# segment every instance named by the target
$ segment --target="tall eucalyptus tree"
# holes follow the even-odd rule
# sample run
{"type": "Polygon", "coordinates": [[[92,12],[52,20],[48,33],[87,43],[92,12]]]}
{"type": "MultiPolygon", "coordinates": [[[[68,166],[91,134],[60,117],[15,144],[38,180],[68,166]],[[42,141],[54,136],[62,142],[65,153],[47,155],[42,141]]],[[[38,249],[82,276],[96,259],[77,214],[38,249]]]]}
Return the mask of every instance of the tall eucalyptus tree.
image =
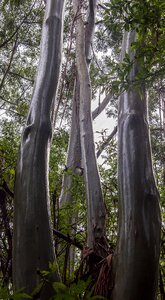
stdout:
{"type": "Polygon", "coordinates": [[[73,5],[76,21],[76,64],[78,73],[80,88],[80,109],[79,113],[80,131],[82,158],[86,191],[87,205],[87,245],[99,254],[105,254],[104,247],[99,248],[99,244],[106,246],[105,235],[105,209],[101,187],[100,179],[98,171],[95,152],[93,131],[92,124],[91,101],[92,97],[89,70],[91,44],[93,36],[95,23],[96,4],[96,0],[90,0],[89,3],[90,17],[87,23],[87,27],[85,32],[84,25],[84,21],[82,15],[82,2],[78,0],[74,0],[73,5]]]}
{"type": "Polygon", "coordinates": [[[160,242],[160,221],[159,194],[155,182],[152,166],[150,138],[147,117],[147,100],[144,83],[139,86],[135,84],[137,76],[141,68],[142,60],[135,51],[131,49],[132,43],[136,42],[136,32],[134,30],[129,32],[124,33],[122,48],[122,60],[127,54],[132,64],[132,66],[127,78],[129,85],[128,90],[124,91],[120,97],[119,110],[119,121],[118,125],[119,129],[118,144],[119,149],[118,158],[118,176],[120,197],[119,204],[119,233],[117,249],[114,258],[113,266],[114,284],[112,295],[112,300],[119,300],[123,299],[128,300],[155,300],[158,281],[158,273],[160,242]]]}
{"type": "MultiPolygon", "coordinates": [[[[70,136],[70,140],[68,148],[67,167],[69,171],[64,175],[63,182],[63,186],[60,198],[60,204],[63,205],[72,204],[73,196],[72,192],[73,182],[73,173],[85,176],[85,181],[86,189],[89,189],[89,180],[90,182],[92,180],[92,176],[89,175],[84,164],[83,154],[80,148],[84,149],[84,142],[82,137],[84,133],[82,129],[80,129],[80,119],[83,118],[82,111],[80,113],[80,108],[85,100],[84,96],[81,89],[83,84],[82,77],[80,81],[81,66],[78,66],[78,60],[76,61],[77,68],[73,99],[72,104],[72,119],[70,136]]],[[[96,241],[93,232],[93,228],[96,221],[97,217],[92,216],[92,209],[97,214],[101,206],[102,212],[99,213],[105,214],[105,210],[102,195],[100,184],[100,180],[98,174],[97,165],[95,156],[94,141],[92,125],[92,118],[95,119],[98,115],[104,108],[108,102],[110,97],[107,96],[102,105],[96,108],[93,114],[90,113],[91,107],[91,98],[87,97],[86,102],[88,107],[87,111],[83,112],[84,116],[88,110],[87,120],[90,116],[89,122],[86,128],[86,135],[89,130],[90,132],[90,137],[89,141],[87,136],[85,139],[89,146],[90,144],[92,150],[90,150],[93,156],[92,160],[95,165],[95,169],[91,170],[96,177],[98,181],[98,189],[99,193],[96,205],[94,208],[95,203],[94,196],[89,198],[89,190],[88,190],[87,194],[88,208],[88,235],[88,244],[92,249],[94,246],[96,241]],[[89,224],[89,220],[93,220],[94,224],[89,224]],[[93,209],[89,208],[93,206],[93,209]]],[[[94,32],[95,26],[96,8],[97,0],[88,0],[88,15],[82,38],[84,52],[80,54],[85,61],[86,67],[86,71],[89,72],[90,65],[91,61],[91,49],[93,41],[94,32]]],[[[74,3],[75,21],[81,17],[79,14],[81,11],[83,5],[78,1],[74,3]]],[[[71,216],[70,221],[72,223],[74,223],[78,213],[74,211],[74,215],[71,216]]],[[[91,158],[88,150],[86,156],[86,161],[91,162],[91,158]]],[[[73,248],[71,251],[73,259],[73,248]]],[[[94,194],[97,193],[97,191],[93,191],[94,194]]],[[[104,232],[104,228],[100,229],[104,232]]],[[[77,40],[78,38],[78,31],[77,33],[77,40]]],[[[104,227],[104,220],[102,226],[104,227]]],[[[72,258],[71,260],[73,265],[72,258]]]]}
{"type": "MultiPolygon", "coordinates": [[[[47,0],[42,32],[41,51],[36,81],[26,124],[23,131],[19,156],[17,164],[15,189],[14,212],[14,239],[13,262],[13,271],[14,285],[15,289],[25,288],[26,292],[31,293],[40,281],[40,271],[47,269],[49,262],[55,262],[55,257],[52,239],[50,220],[50,208],[49,199],[48,176],[49,150],[52,134],[52,128],[54,121],[54,110],[61,63],[63,20],[64,0],[47,0]]],[[[51,292],[50,284],[46,284],[41,290],[39,299],[49,299],[51,292]]],[[[54,280],[58,281],[59,277],[58,270],[54,274],[54,280]]]]}

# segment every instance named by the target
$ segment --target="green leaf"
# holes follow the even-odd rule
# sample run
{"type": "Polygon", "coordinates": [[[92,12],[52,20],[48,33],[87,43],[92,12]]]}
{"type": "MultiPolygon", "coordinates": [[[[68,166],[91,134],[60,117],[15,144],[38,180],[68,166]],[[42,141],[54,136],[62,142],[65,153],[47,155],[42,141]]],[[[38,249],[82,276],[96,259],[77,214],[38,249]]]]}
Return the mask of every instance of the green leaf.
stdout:
{"type": "Polygon", "coordinates": [[[66,290],[67,287],[62,283],[60,282],[54,282],[53,285],[54,290],[66,290]]]}

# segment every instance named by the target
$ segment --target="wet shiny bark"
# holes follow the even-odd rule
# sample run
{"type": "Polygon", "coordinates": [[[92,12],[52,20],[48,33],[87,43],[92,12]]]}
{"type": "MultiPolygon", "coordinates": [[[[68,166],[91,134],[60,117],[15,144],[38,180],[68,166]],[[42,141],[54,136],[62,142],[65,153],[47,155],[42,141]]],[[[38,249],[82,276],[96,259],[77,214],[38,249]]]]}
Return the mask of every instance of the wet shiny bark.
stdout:
{"type": "MultiPolygon", "coordinates": [[[[50,210],[48,180],[49,150],[52,133],[52,129],[54,120],[54,107],[57,88],[60,70],[61,60],[62,35],[63,27],[63,16],[64,0],[47,0],[46,5],[46,10],[43,24],[41,46],[41,51],[37,76],[32,99],[26,124],[23,131],[16,173],[14,208],[14,230],[13,271],[13,277],[15,289],[25,288],[26,293],[31,293],[38,284],[41,278],[40,271],[48,269],[49,262],[54,262],[55,258],[52,239],[52,235],[50,221],[50,210]]],[[[51,293],[51,289],[48,285],[40,291],[39,299],[49,299],[51,293]]],[[[58,270],[53,276],[55,281],[59,280],[58,270]]]]}

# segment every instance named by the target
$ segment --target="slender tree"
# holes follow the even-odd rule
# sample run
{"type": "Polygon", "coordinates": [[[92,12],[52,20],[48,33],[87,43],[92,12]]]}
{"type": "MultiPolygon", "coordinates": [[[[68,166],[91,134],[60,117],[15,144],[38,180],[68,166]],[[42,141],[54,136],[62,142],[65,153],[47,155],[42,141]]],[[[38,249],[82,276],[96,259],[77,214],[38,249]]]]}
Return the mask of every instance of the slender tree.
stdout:
{"type": "Polygon", "coordinates": [[[132,63],[132,67],[128,75],[129,87],[127,91],[124,91],[120,97],[119,112],[119,128],[118,145],[119,149],[118,158],[118,174],[120,196],[119,207],[119,231],[118,244],[113,263],[113,279],[114,285],[111,299],[116,300],[155,300],[158,281],[158,273],[160,242],[160,223],[159,194],[156,186],[152,168],[151,151],[149,132],[147,117],[147,101],[144,84],[139,85],[135,85],[137,76],[140,70],[142,61],[135,56],[135,51],[131,50],[131,46],[136,40],[136,31],[124,32],[122,48],[122,59],[128,54],[132,63]]]}
{"type": "Polygon", "coordinates": [[[64,173],[63,184],[62,189],[60,197],[60,206],[73,203],[72,202],[72,194],[71,190],[73,185],[73,173],[77,174],[76,173],[81,166],[81,154],[80,135],[79,114],[79,89],[78,76],[75,81],[73,98],[72,105],[72,114],[71,127],[69,143],[68,147],[67,160],[67,167],[66,165],[68,172],[64,173]]]}
{"type": "Polygon", "coordinates": [[[102,193],[99,175],[97,167],[95,152],[93,132],[92,124],[91,103],[92,94],[91,93],[91,86],[89,73],[90,53],[90,44],[91,44],[94,31],[96,7],[96,1],[92,0],[89,1],[89,5],[91,13],[90,18],[88,21],[89,26],[85,32],[84,26],[84,22],[82,16],[82,3],[78,0],[74,0],[73,3],[74,11],[76,19],[76,62],[79,79],[80,87],[80,111],[79,115],[80,119],[80,133],[82,157],[86,190],[87,206],[87,243],[89,247],[96,250],[98,254],[103,255],[104,251],[105,241],[105,208],[102,193]],[[99,250],[99,243],[103,246],[99,250]]]}
{"type": "MultiPolygon", "coordinates": [[[[78,75],[75,81],[73,97],[72,104],[72,118],[71,123],[70,138],[69,140],[66,167],[67,169],[63,177],[62,188],[60,198],[60,207],[66,208],[72,208],[74,204],[74,197],[73,193],[74,187],[74,183],[73,176],[80,175],[82,169],[81,162],[82,164],[81,155],[80,133],[79,116],[79,90],[78,75]]],[[[68,261],[67,265],[68,265],[69,274],[74,271],[75,253],[75,248],[69,246],[69,254],[68,261]]],[[[73,224],[77,224],[78,217],[78,213],[75,209],[74,211],[70,209],[69,212],[69,216],[67,219],[68,225],[68,229],[72,227],[73,224]]],[[[68,233],[74,236],[76,233],[76,225],[74,225],[74,229],[71,229],[68,233]]]]}
{"type": "MultiPolygon", "coordinates": [[[[50,207],[49,200],[48,177],[49,150],[52,134],[52,128],[54,121],[54,107],[61,63],[62,36],[63,28],[63,18],[64,0],[47,0],[42,32],[41,51],[38,71],[32,99],[26,124],[23,131],[16,173],[14,208],[14,230],[13,271],[14,287],[17,289],[24,288],[30,294],[39,283],[41,278],[40,271],[48,269],[48,264],[55,261],[55,256],[53,246],[50,221],[50,207]]],[[[39,299],[49,299],[51,292],[49,285],[45,285],[41,290],[39,299]]],[[[59,276],[58,271],[55,271],[53,280],[59,281],[59,276]]]]}

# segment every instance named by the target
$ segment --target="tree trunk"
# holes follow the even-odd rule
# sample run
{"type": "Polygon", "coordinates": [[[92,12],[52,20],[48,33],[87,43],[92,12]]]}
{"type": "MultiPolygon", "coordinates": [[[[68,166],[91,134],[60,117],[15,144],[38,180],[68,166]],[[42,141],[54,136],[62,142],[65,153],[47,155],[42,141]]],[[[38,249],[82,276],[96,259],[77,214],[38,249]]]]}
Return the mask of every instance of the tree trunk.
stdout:
{"type": "Polygon", "coordinates": [[[118,145],[119,149],[118,160],[118,174],[120,196],[119,205],[119,233],[118,244],[113,263],[114,287],[110,299],[115,300],[154,300],[156,296],[158,277],[159,254],[160,248],[160,219],[159,196],[153,173],[151,155],[151,150],[147,117],[147,105],[145,93],[143,86],[135,86],[135,80],[140,68],[140,62],[135,58],[135,54],[131,49],[131,43],[136,42],[136,37],[135,30],[131,32],[125,32],[123,40],[122,53],[123,58],[127,52],[132,62],[134,61],[131,71],[128,75],[129,85],[129,89],[122,94],[120,98],[119,111],[119,130],[118,145]]]}
{"type": "MultiPolygon", "coordinates": [[[[49,150],[52,133],[52,129],[54,110],[54,105],[59,77],[61,61],[62,35],[63,27],[63,16],[64,0],[47,0],[42,32],[41,51],[37,77],[27,121],[23,132],[20,149],[19,159],[17,164],[15,190],[14,211],[14,239],[13,262],[13,276],[15,289],[25,288],[26,293],[31,293],[35,287],[39,284],[41,278],[38,271],[47,270],[50,262],[55,262],[55,256],[53,247],[52,236],[50,221],[50,212],[49,193],[48,178],[49,150]]],[[[51,292],[51,288],[47,285],[41,289],[39,299],[49,299],[51,292]]],[[[53,276],[53,280],[58,281],[60,277],[57,270],[53,276]]]]}
{"type": "MultiPolygon", "coordinates": [[[[74,176],[79,175],[79,169],[81,172],[81,151],[80,136],[79,113],[79,93],[80,89],[79,88],[78,75],[75,81],[73,100],[72,103],[72,116],[71,127],[70,138],[68,147],[67,164],[67,172],[65,172],[63,179],[62,189],[60,197],[60,207],[67,208],[69,213],[69,217],[67,218],[68,226],[68,234],[71,234],[73,237],[76,233],[76,228],[74,229],[72,228],[72,224],[76,224],[78,217],[78,213],[75,209],[73,190],[74,190],[74,176]]],[[[74,271],[75,253],[75,249],[72,245],[69,249],[68,264],[68,270],[70,275],[74,271]]]]}
{"type": "Polygon", "coordinates": [[[60,197],[60,206],[68,204],[71,204],[72,200],[72,193],[71,191],[73,183],[73,174],[77,172],[79,167],[80,169],[81,167],[81,153],[80,136],[79,115],[79,85],[78,78],[76,78],[75,82],[73,99],[72,104],[72,119],[70,137],[68,148],[67,163],[67,168],[68,172],[64,175],[63,182],[62,191],[60,197]]]}
{"type": "MultiPolygon", "coordinates": [[[[102,193],[99,175],[97,167],[95,152],[94,140],[92,124],[91,105],[91,86],[89,74],[88,65],[90,61],[90,49],[87,48],[87,42],[89,38],[91,44],[94,29],[95,19],[96,4],[96,0],[89,0],[89,8],[92,9],[91,20],[87,20],[89,25],[91,21],[94,26],[85,32],[84,27],[84,23],[82,18],[81,9],[81,1],[77,0],[73,0],[76,23],[76,61],[80,85],[80,130],[81,144],[83,165],[86,190],[87,204],[87,209],[88,213],[87,218],[87,243],[89,247],[93,249],[96,248],[96,244],[105,244],[105,208],[102,193]]],[[[101,248],[96,251],[101,255],[101,248]]]]}

